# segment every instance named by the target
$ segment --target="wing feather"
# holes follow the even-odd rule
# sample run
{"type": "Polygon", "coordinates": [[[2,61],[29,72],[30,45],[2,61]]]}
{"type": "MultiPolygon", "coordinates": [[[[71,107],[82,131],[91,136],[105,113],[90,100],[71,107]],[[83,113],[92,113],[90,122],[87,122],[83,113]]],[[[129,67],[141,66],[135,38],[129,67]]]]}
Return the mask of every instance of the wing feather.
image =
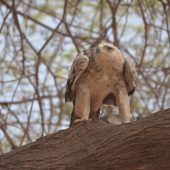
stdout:
{"type": "Polygon", "coordinates": [[[80,77],[82,74],[86,69],[89,63],[89,57],[83,53],[80,53],[75,59],[72,64],[71,69],[69,73],[67,82],[65,95],[65,99],[66,103],[68,101],[73,101],[75,88],[75,85],[77,81],[80,77]]]}
{"type": "Polygon", "coordinates": [[[136,80],[136,69],[134,61],[130,58],[128,57],[129,58],[125,58],[124,72],[126,85],[127,86],[128,94],[131,95],[133,94],[136,86],[135,82],[136,80]]]}

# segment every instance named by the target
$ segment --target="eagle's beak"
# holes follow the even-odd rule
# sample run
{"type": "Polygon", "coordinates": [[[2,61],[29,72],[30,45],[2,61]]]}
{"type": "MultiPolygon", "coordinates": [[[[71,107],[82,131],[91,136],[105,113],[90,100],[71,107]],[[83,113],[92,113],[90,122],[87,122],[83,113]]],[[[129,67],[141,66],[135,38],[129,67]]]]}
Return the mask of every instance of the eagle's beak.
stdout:
{"type": "Polygon", "coordinates": [[[96,53],[99,53],[100,51],[100,49],[97,45],[96,49],[96,53]]]}

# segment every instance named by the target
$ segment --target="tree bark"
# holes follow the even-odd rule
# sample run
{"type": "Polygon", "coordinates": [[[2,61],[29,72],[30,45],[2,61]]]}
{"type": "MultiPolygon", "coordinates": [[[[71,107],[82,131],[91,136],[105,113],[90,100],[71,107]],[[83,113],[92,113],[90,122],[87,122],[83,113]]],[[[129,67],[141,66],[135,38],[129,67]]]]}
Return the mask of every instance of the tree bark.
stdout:
{"type": "Polygon", "coordinates": [[[146,118],[142,118],[134,122],[116,126],[106,123],[101,120],[96,120],[90,123],[81,123],[74,127],[54,133],[45,137],[41,138],[36,141],[15,150],[0,157],[0,169],[3,170],[26,170],[30,169],[32,170],[36,169],[53,170],[51,169],[60,170],[170,170],[170,108],[156,113],[146,118]]]}

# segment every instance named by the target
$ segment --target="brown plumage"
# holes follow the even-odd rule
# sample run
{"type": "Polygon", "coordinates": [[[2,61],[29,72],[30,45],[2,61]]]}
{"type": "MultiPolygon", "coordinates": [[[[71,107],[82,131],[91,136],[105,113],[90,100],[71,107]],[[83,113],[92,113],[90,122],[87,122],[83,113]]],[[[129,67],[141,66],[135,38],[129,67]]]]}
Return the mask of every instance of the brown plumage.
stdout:
{"type": "Polygon", "coordinates": [[[113,105],[118,106],[121,119],[123,123],[130,122],[130,107],[128,95],[134,94],[135,86],[135,77],[136,71],[134,61],[128,58],[125,58],[123,54],[116,47],[111,44],[107,43],[101,43],[95,47],[81,53],[74,60],[69,74],[66,88],[65,97],[66,102],[68,101],[72,101],[74,106],[73,112],[72,112],[70,125],[83,120],[93,119],[99,116],[99,111],[102,104],[113,105]]]}

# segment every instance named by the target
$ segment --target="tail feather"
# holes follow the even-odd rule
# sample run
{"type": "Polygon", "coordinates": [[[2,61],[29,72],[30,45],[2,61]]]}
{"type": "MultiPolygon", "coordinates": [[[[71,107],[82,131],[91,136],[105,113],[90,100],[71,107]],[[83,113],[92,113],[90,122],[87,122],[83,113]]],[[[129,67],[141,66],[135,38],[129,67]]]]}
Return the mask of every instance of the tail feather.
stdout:
{"type": "Polygon", "coordinates": [[[71,118],[69,127],[72,127],[75,119],[74,113],[75,109],[74,106],[71,114],[71,118]]]}

